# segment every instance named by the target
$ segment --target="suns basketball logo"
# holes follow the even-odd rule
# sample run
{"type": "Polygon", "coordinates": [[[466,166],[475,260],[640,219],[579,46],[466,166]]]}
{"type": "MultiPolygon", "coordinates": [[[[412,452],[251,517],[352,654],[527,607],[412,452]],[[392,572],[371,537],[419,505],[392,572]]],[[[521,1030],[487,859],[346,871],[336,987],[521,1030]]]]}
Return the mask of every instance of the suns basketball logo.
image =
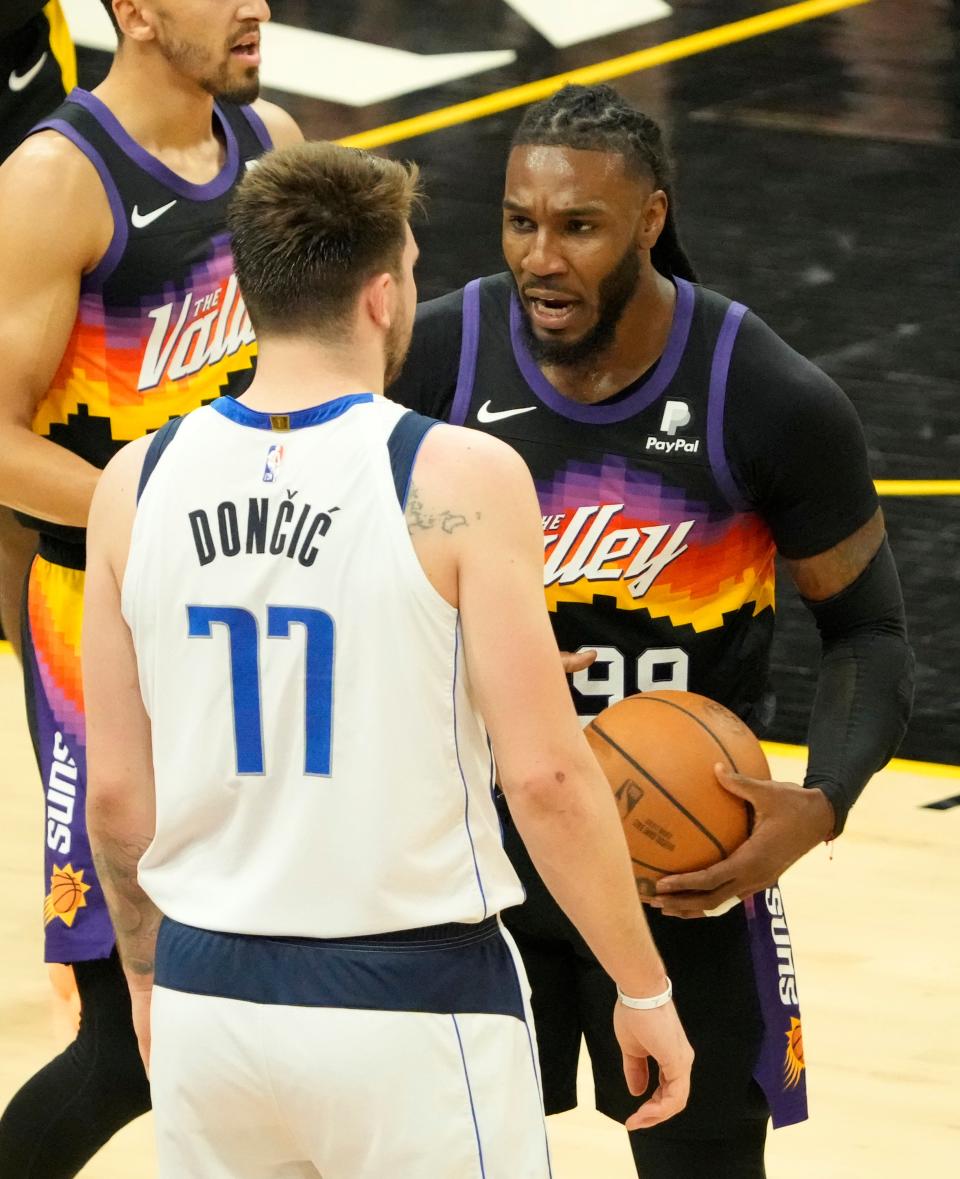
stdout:
{"type": "Polygon", "coordinates": [[[801,1020],[795,1017],[790,1017],[790,1029],[785,1034],[787,1041],[784,1063],[784,1084],[787,1089],[795,1088],[799,1083],[805,1067],[801,1020]]]}
{"type": "Polygon", "coordinates": [[[84,869],[75,871],[70,863],[61,868],[54,864],[50,882],[50,891],[44,901],[44,924],[49,925],[55,918],[59,918],[66,926],[72,927],[78,911],[87,905],[85,894],[90,891],[91,886],[83,882],[84,869]]]}

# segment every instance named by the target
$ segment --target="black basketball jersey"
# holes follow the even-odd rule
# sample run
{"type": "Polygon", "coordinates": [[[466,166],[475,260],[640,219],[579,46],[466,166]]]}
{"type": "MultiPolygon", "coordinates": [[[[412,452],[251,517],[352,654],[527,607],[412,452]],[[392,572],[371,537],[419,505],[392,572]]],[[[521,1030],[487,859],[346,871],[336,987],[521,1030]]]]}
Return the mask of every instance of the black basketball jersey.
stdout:
{"type": "MultiPolygon", "coordinates": [[[[524,314],[509,274],[470,282],[463,292],[421,307],[409,364],[390,395],[415,408],[499,436],[519,451],[532,472],[543,516],[546,598],[560,649],[597,648],[597,664],[571,678],[580,716],[591,716],[622,696],[653,688],[691,689],[721,702],[759,727],[768,719],[772,703],[764,700],[774,615],[774,558],[778,544],[798,555],[822,551],[866,522],[877,503],[862,458],[832,522],[810,519],[793,532],[768,486],[766,510],[747,484],[764,488],[764,466],[742,462],[735,473],[728,453],[731,392],[744,413],[742,390],[731,388],[731,365],[748,309],[713,292],[678,279],[675,318],[661,359],[644,377],[611,399],[590,406],[563,397],[546,379],[528,349],[524,314]],[[450,344],[455,317],[458,351],[454,372],[450,344]]],[[[831,381],[788,348],[754,316],[747,334],[770,350],[771,338],[814,392],[850,407],[831,381]]],[[[770,389],[791,399],[799,378],[781,358],[765,362],[770,389]]],[[[854,417],[852,438],[844,411],[832,412],[845,434],[836,440],[841,451],[863,446],[854,417]]],[[[780,447],[780,438],[767,434],[766,446],[780,447]]]]}
{"type": "MultiPolygon", "coordinates": [[[[33,131],[53,129],[74,143],[97,169],[113,214],[113,239],[97,267],[82,280],[76,321],[53,382],[34,413],[33,429],[101,468],[122,445],[219,396],[243,392],[252,376],[256,346],[253,330],[237,286],[226,226],[226,209],[233,191],[247,170],[272,144],[262,121],[251,108],[217,103],[213,111],[227,157],[218,175],[207,184],[194,184],[174,173],[132,139],[113,114],[95,95],[76,88],[62,105],[33,131]]],[[[78,539],[82,532],[36,522],[42,531],[78,539]]]]}
{"type": "Polygon", "coordinates": [[[60,104],[66,95],[76,84],[76,56],[59,0],[31,0],[28,4],[21,1],[11,12],[0,11],[0,162],[12,151],[32,126],[60,104]]]}

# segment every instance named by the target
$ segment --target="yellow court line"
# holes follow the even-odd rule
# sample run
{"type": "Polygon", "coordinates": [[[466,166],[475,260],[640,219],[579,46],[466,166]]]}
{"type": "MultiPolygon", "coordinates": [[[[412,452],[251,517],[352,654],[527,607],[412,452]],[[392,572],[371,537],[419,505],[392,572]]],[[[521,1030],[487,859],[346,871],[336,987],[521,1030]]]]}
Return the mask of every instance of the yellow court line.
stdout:
{"type": "Polygon", "coordinates": [[[340,139],[338,143],[355,148],[371,149],[424,135],[535,102],[548,97],[563,86],[569,84],[593,85],[771,32],[865,3],[872,0],[804,0],[804,1],[703,31],[602,62],[555,75],[340,139]]]}
{"type": "MultiPolygon", "coordinates": [[[[960,766],[948,764],[894,758],[887,765],[887,769],[938,778],[960,779],[960,766]]],[[[762,741],[762,745],[767,754],[795,758],[807,758],[808,751],[806,746],[768,741],[762,741]]]]}
{"type": "Polygon", "coordinates": [[[875,480],[875,486],[879,495],[886,496],[960,496],[960,480],[875,480]]]}

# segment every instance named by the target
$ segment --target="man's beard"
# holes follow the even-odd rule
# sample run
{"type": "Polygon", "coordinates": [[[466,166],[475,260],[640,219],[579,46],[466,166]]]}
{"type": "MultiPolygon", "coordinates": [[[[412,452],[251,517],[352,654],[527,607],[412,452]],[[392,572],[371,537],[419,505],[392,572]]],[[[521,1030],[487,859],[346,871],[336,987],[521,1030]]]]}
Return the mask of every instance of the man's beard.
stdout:
{"type": "Polygon", "coordinates": [[[579,366],[603,353],[613,341],[620,321],[631,298],[636,291],[640,275],[640,261],[636,248],[631,246],[611,272],[601,281],[598,292],[599,313],[596,324],[580,339],[570,342],[552,339],[542,339],[533,332],[529,317],[525,312],[522,318],[522,328],[527,348],[539,365],[566,367],[579,366]]]}
{"type": "Polygon", "coordinates": [[[399,376],[407,356],[412,338],[412,319],[400,324],[391,325],[384,344],[384,389],[389,388],[399,376]]]}
{"type": "Polygon", "coordinates": [[[258,67],[248,67],[246,78],[238,79],[230,77],[230,57],[223,63],[214,75],[204,73],[204,67],[208,67],[209,55],[205,50],[185,42],[164,36],[160,48],[169,63],[180,72],[195,78],[198,85],[214,98],[238,105],[246,105],[255,101],[261,92],[258,67]]]}
{"type": "Polygon", "coordinates": [[[252,75],[242,80],[230,79],[225,65],[219,78],[200,78],[200,86],[214,98],[238,105],[249,105],[259,97],[260,89],[259,71],[254,67],[248,67],[248,74],[252,75]]]}

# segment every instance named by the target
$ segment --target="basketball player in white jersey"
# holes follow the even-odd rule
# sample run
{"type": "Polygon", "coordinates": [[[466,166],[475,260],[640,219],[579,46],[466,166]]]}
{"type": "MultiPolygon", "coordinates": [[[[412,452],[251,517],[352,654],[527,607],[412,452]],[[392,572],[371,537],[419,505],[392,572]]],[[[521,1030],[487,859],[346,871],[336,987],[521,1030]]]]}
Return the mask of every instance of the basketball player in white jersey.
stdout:
{"type": "Polygon", "coordinates": [[[613,1016],[632,1092],[643,1092],[649,1055],[660,1063],[661,1087],[627,1124],[649,1127],[684,1107],[692,1057],[638,901],[614,802],[578,726],[543,603],[541,523],[531,477],[515,452],[497,440],[410,413],[381,397],[408,347],[415,303],[415,244],[407,222],[416,194],[416,170],[330,144],[306,144],[272,153],[243,180],[230,211],[237,276],[260,343],[258,375],[239,401],[224,398],[127,447],[107,466],[90,514],[83,651],[89,739],[89,829],[133,998],[135,1024],[151,1074],[161,1179],[383,1179],[547,1179],[550,1172],[525,976],[497,914],[523,897],[502,845],[492,794],[495,756],[515,821],[544,879],[621,989],[613,1016]]]}

